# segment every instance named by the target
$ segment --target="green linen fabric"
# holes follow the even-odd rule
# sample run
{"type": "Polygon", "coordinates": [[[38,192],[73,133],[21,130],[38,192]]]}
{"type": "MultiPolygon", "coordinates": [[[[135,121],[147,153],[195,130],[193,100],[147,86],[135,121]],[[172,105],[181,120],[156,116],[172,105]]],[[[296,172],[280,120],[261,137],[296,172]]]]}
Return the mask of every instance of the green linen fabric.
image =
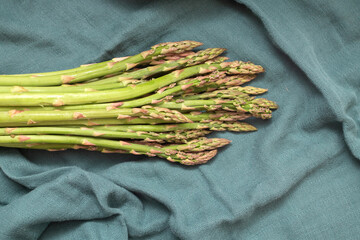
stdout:
{"type": "Polygon", "coordinates": [[[265,96],[281,105],[269,121],[250,120],[259,130],[250,134],[218,133],[211,135],[231,139],[231,145],[225,148],[209,163],[194,167],[187,167],[150,157],[98,153],[79,150],[54,152],[0,148],[0,240],[145,239],[360,239],[360,101],[358,95],[360,87],[360,1],[310,0],[287,1],[273,0],[204,0],[190,1],[142,0],[12,1],[0,0],[0,74],[39,72],[72,68],[85,63],[97,62],[138,53],[154,44],[167,41],[194,40],[204,42],[204,47],[227,47],[230,60],[250,60],[265,67],[266,73],[260,75],[251,85],[270,89],[265,96]]]}

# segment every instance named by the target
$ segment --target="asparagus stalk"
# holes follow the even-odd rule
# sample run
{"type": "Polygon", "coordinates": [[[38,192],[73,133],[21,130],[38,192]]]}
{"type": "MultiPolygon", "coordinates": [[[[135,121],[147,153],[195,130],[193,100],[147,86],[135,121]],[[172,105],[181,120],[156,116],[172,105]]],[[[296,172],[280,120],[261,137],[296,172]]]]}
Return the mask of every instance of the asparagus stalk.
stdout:
{"type": "Polygon", "coordinates": [[[165,73],[177,69],[181,67],[187,67],[202,63],[207,60],[212,59],[223,53],[226,50],[223,48],[208,48],[210,49],[203,50],[183,58],[172,61],[167,61],[161,64],[140,69],[135,71],[129,72],[124,73],[120,75],[100,80],[85,84],[85,85],[89,86],[121,82],[125,80],[134,79],[144,79],[156,74],[161,73],[165,73]]]}
{"type": "MultiPolygon", "coordinates": [[[[185,152],[200,152],[212,150],[228,145],[231,141],[226,139],[220,138],[208,138],[202,137],[202,138],[191,140],[180,144],[162,145],[158,143],[152,143],[137,141],[127,141],[130,143],[139,144],[149,146],[153,146],[164,149],[169,150],[173,150],[185,152]]],[[[74,144],[60,144],[38,143],[27,144],[25,143],[6,143],[4,144],[0,144],[0,146],[35,149],[39,149],[51,151],[57,151],[69,149],[84,149],[92,151],[103,151],[109,153],[113,152],[118,154],[120,150],[99,147],[97,146],[93,146],[74,144]]],[[[121,150],[121,153],[128,153],[127,151],[121,150]]],[[[147,153],[141,152],[145,154],[147,153]]]]}
{"type": "Polygon", "coordinates": [[[174,141],[184,141],[188,139],[191,139],[211,133],[205,129],[213,131],[230,131],[243,132],[256,131],[255,127],[245,122],[227,122],[213,121],[206,123],[198,123],[200,122],[192,123],[173,124],[153,125],[127,125],[103,126],[83,127],[79,126],[59,127],[55,126],[49,127],[37,127],[13,128],[9,127],[5,128],[0,128],[0,135],[21,135],[44,134],[59,135],[57,134],[69,135],[86,136],[106,138],[112,138],[119,139],[117,138],[142,139],[174,141]]]}
{"type": "Polygon", "coordinates": [[[236,105],[247,104],[255,104],[262,107],[267,107],[271,109],[277,109],[278,105],[274,102],[270,100],[263,98],[256,98],[247,94],[260,94],[263,92],[262,89],[251,87],[247,89],[243,88],[236,87],[234,88],[230,88],[227,90],[221,90],[194,95],[188,95],[184,94],[182,98],[178,98],[172,102],[165,102],[164,104],[157,104],[157,106],[161,106],[165,107],[165,104],[171,104],[182,103],[189,106],[198,105],[227,104],[232,103],[236,105]]]}
{"type": "Polygon", "coordinates": [[[176,53],[169,53],[162,55],[160,55],[152,59],[153,60],[146,61],[143,63],[150,65],[158,65],[163,63],[167,61],[171,61],[178,60],[180,59],[188,56],[194,54],[194,52],[192,51],[184,51],[186,52],[176,53]]]}
{"type": "Polygon", "coordinates": [[[125,59],[129,57],[118,57],[120,58],[115,58],[111,60],[106,61],[99,63],[95,63],[83,64],[76,68],[53,71],[45,72],[30,73],[16,74],[4,75],[0,75],[1,77],[12,78],[23,78],[35,76],[44,76],[57,75],[73,73],[79,70],[84,70],[89,68],[93,68],[94,66],[107,63],[114,61],[120,61],[125,59]]]}
{"type": "Polygon", "coordinates": [[[260,100],[262,101],[257,101],[257,99],[252,100],[242,99],[234,99],[230,100],[218,99],[207,99],[205,100],[186,100],[181,103],[171,102],[167,102],[159,104],[156,106],[176,110],[185,110],[192,111],[196,110],[199,111],[204,110],[213,111],[221,109],[228,111],[233,111],[246,112],[251,113],[255,117],[265,119],[271,118],[272,111],[269,109],[270,107],[275,108],[275,103],[265,99],[260,100]]]}
{"type": "Polygon", "coordinates": [[[96,130],[101,130],[124,131],[136,132],[137,131],[159,132],[176,131],[182,130],[203,129],[208,129],[212,131],[226,131],[243,132],[247,132],[256,131],[257,129],[249,123],[236,121],[230,122],[225,122],[219,121],[213,120],[215,121],[205,122],[182,123],[174,124],[169,124],[147,125],[113,125],[93,126],[92,128],[96,130]]]}
{"type": "Polygon", "coordinates": [[[254,87],[250,86],[247,86],[243,87],[231,87],[224,90],[218,90],[210,92],[206,92],[201,94],[187,93],[189,94],[182,94],[181,98],[188,100],[202,99],[217,98],[235,98],[244,97],[248,95],[258,95],[267,92],[267,89],[254,87]]]}
{"type": "Polygon", "coordinates": [[[202,137],[200,138],[188,141],[186,143],[182,144],[174,144],[167,146],[163,147],[164,149],[168,149],[187,152],[200,152],[204,151],[213,150],[224,146],[229,144],[231,141],[226,139],[220,138],[210,138],[202,137]]]}
{"type": "MultiPolygon", "coordinates": [[[[248,82],[254,79],[257,76],[254,74],[249,74],[243,75],[245,74],[239,74],[241,75],[225,76],[220,78],[215,81],[211,81],[207,83],[202,86],[196,86],[187,88],[184,92],[186,94],[205,92],[211,92],[215,90],[226,89],[227,89],[232,86],[238,86],[248,82]]],[[[187,79],[180,81],[179,84],[186,84],[186,82],[190,79],[187,79]]]]}
{"type": "Polygon", "coordinates": [[[215,121],[223,121],[230,122],[240,120],[244,120],[252,116],[251,114],[244,112],[239,113],[235,112],[215,111],[211,113],[202,112],[198,112],[193,112],[184,114],[176,112],[173,116],[169,117],[168,116],[169,113],[161,113],[166,115],[162,117],[156,116],[156,115],[151,118],[145,118],[146,116],[141,117],[141,116],[136,117],[124,118],[116,119],[115,117],[111,118],[105,118],[85,119],[81,118],[70,120],[61,120],[63,121],[53,120],[51,121],[46,118],[41,121],[35,121],[31,119],[24,118],[23,122],[18,120],[19,121],[0,122],[0,127],[6,127],[35,126],[48,126],[71,125],[80,125],[91,126],[108,125],[151,124],[175,123],[184,122],[198,122],[205,123],[215,121]]]}
{"type": "Polygon", "coordinates": [[[42,135],[46,134],[51,135],[60,135],[83,136],[96,137],[100,138],[117,139],[141,139],[150,142],[184,142],[188,140],[200,137],[210,133],[211,132],[203,129],[196,129],[188,131],[180,130],[169,132],[161,133],[141,131],[134,132],[124,131],[116,131],[108,129],[98,129],[83,127],[24,127],[20,128],[0,128],[0,136],[11,135],[11,136],[20,135],[31,135],[38,134],[42,135]]]}
{"type": "Polygon", "coordinates": [[[160,148],[170,150],[175,150],[185,152],[201,152],[210,150],[214,150],[229,144],[231,141],[226,139],[220,138],[213,138],[199,137],[198,139],[194,139],[178,144],[166,144],[166,145],[155,142],[148,142],[140,140],[134,140],[130,141],[131,143],[144,145],[157,147],[160,148]]]}
{"type": "MultiPolygon", "coordinates": [[[[170,121],[159,119],[148,119],[137,117],[126,119],[105,118],[93,119],[90,120],[86,119],[82,119],[63,121],[42,121],[32,122],[30,126],[72,126],[76,125],[87,126],[93,126],[110,125],[127,124],[125,125],[134,124],[154,124],[171,123],[175,123],[174,121],[170,121]]],[[[0,127],[25,127],[30,125],[27,120],[23,122],[0,122],[0,127]]]]}
{"type": "MultiPolygon", "coordinates": [[[[210,150],[214,150],[229,144],[231,141],[221,138],[208,138],[202,137],[202,138],[191,140],[180,144],[162,145],[158,143],[152,143],[137,141],[127,141],[130,143],[152,146],[159,148],[170,150],[174,150],[186,152],[201,152],[210,150]]],[[[118,153],[120,150],[99,147],[97,146],[93,146],[74,144],[60,144],[38,143],[27,144],[25,143],[8,143],[6,144],[0,144],[0,146],[35,149],[39,149],[51,151],[57,151],[69,149],[84,149],[92,151],[102,151],[110,153],[111,152],[118,153]]],[[[127,151],[121,150],[123,154],[124,153],[128,153],[127,151]]],[[[145,151],[141,153],[146,154],[145,151]]]]}
{"type": "Polygon", "coordinates": [[[90,86],[80,85],[65,85],[49,87],[33,87],[11,86],[0,86],[0,93],[56,93],[68,93],[89,92],[113,89],[121,88],[125,87],[129,85],[138,84],[146,81],[138,80],[129,80],[131,79],[124,81],[116,83],[105,84],[101,85],[90,86]]]}
{"type": "MultiPolygon", "coordinates": [[[[32,149],[44,150],[53,151],[64,151],[68,149],[80,149],[81,147],[80,145],[68,144],[42,144],[38,143],[34,144],[18,143],[1,143],[0,146],[1,147],[15,148],[32,149]]],[[[89,150],[89,151],[93,149],[91,148],[84,147],[83,149],[89,150]]],[[[96,148],[93,150],[97,150],[96,148]]]]}
{"type": "Polygon", "coordinates": [[[104,76],[110,74],[117,73],[131,69],[143,61],[149,60],[158,55],[174,52],[181,52],[190,50],[201,45],[201,43],[192,41],[184,41],[180,42],[175,42],[163,43],[155,45],[149,50],[140,53],[131,57],[124,59],[114,59],[110,61],[94,64],[84,68],[80,67],[66,72],[62,72],[59,74],[34,75],[28,76],[22,76],[0,75],[0,85],[7,86],[17,85],[20,86],[48,86],[57,85],[80,82],[91,79],[104,76]]]}
{"type": "Polygon", "coordinates": [[[19,135],[14,137],[8,136],[0,136],[0,145],[5,144],[9,146],[14,143],[16,144],[21,143],[30,144],[35,143],[58,144],[69,144],[99,147],[120,150],[134,154],[145,154],[149,156],[157,156],[165,159],[172,162],[178,162],[185,165],[191,165],[202,164],[206,162],[215,156],[217,152],[216,150],[204,151],[195,153],[179,151],[177,150],[160,148],[152,146],[132,143],[123,141],[119,141],[89,137],[66,136],[54,135],[19,135]]]}
{"type": "MultiPolygon", "coordinates": [[[[79,70],[83,70],[96,67],[102,65],[112,62],[118,62],[130,57],[131,56],[127,56],[123,57],[117,57],[107,61],[105,61],[98,63],[93,63],[83,64],[76,68],[60,70],[56,71],[45,72],[29,73],[18,74],[4,75],[0,75],[3,77],[10,77],[8,78],[15,77],[13,78],[22,77],[20,78],[26,77],[30,77],[35,75],[38,76],[42,76],[57,75],[73,73],[77,72],[79,70]]],[[[164,62],[168,60],[173,60],[193,54],[195,52],[189,51],[184,51],[186,52],[168,53],[152,57],[152,59],[150,60],[144,61],[139,64],[140,65],[145,64],[156,65],[164,62]]]]}
{"type": "Polygon", "coordinates": [[[141,118],[151,118],[156,119],[169,120],[179,122],[190,122],[192,121],[179,112],[163,108],[149,106],[145,108],[130,108],[116,109],[109,111],[105,111],[101,109],[84,109],[80,111],[75,110],[59,111],[27,111],[11,110],[8,112],[0,112],[0,122],[8,122],[17,123],[26,122],[30,125],[35,123],[39,121],[63,121],[81,119],[107,118],[128,119],[137,116],[141,118]]]}
{"type": "Polygon", "coordinates": [[[150,157],[159,156],[157,157],[163,158],[171,162],[178,162],[184,165],[196,165],[203,164],[207,162],[211,159],[217,154],[217,150],[204,151],[200,152],[181,152],[176,154],[176,156],[170,156],[170,152],[174,153],[175,150],[167,149],[166,153],[157,153],[157,154],[146,152],[122,150],[116,149],[99,147],[95,146],[86,146],[74,144],[36,144],[13,143],[9,144],[0,144],[0,146],[16,148],[36,149],[52,151],[61,151],[69,149],[84,149],[90,151],[100,151],[103,153],[124,154],[128,153],[136,155],[140,155],[142,154],[146,155],[150,157]]]}

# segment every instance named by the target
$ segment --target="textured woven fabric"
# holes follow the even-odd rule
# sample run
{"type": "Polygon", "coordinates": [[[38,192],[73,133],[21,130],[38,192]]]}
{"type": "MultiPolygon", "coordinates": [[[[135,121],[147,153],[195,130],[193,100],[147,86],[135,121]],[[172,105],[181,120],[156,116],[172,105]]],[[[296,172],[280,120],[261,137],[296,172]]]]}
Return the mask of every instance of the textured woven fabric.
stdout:
{"type": "Polygon", "coordinates": [[[0,74],[40,72],[70,68],[86,63],[97,62],[138,53],[154,44],[167,41],[194,40],[204,42],[204,47],[227,47],[230,60],[250,60],[265,67],[266,73],[260,75],[251,85],[270,89],[264,96],[277,102],[280,106],[270,121],[250,120],[260,130],[252,133],[218,133],[211,135],[231,139],[232,143],[206,165],[187,167],[149,157],[98,153],[79,150],[54,152],[0,148],[0,240],[49,239],[53,240],[92,239],[336,239],[359,239],[360,233],[360,101],[358,97],[360,69],[360,6],[357,1],[316,1],[244,0],[150,1],[144,0],[12,1],[0,0],[0,74]]]}

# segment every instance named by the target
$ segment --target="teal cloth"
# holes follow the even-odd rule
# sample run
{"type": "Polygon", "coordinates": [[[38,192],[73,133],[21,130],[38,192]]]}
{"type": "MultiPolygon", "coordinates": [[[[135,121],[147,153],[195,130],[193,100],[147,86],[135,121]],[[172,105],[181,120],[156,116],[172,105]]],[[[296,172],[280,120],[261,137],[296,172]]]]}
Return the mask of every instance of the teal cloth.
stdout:
{"type": "Polygon", "coordinates": [[[316,1],[244,0],[150,1],[144,0],[12,1],[0,0],[0,74],[39,72],[70,68],[83,64],[134,54],[156,43],[191,39],[204,42],[204,47],[227,47],[230,60],[250,60],[265,67],[267,72],[258,77],[251,85],[270,89],[265,96],[281,105],[270,121],[251,120],[259,130],[248,134],[218,133],[211,135],[231,139],[233,143],[219,152],[216,158],[202,166],[186,167],[155,158],[80,151],[51,152],[35,150],[0,149],[0,240],[53,239],[236,239],[360,239],[360,104],[359,99],[360,77],[360,3],[356,0],[342,1],[328,0],[316,1]]]}

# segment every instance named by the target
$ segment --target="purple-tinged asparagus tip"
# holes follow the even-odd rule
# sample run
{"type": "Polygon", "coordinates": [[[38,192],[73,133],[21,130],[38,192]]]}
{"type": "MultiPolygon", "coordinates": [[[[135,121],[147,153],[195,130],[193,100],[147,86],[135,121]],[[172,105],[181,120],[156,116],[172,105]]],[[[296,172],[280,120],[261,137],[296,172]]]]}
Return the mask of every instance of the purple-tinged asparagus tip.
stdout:
{"type": "Polygon", "coordinates": [[[211,159],[217,154],[217,150],[213,150],[209,151],[206,151],[198,153],[190,153],[188,154],[189,158],[185,160],[180,160],[179,162],[184,165],[196,165],[203,164],[207,162],[211,159]]]}
{"type": "Polygon", "coordinates": [[[162,49],[161,54],[176,53],[180,53],[185,51],[189,51],[193,49],[202,45],[203,43],[195,41],[194,41],[184,40],[186,41],[172,42],[168,42],[157,44],[151,47],[153,49],[155,49],[159,47],[166,47],[162,49]]]}

